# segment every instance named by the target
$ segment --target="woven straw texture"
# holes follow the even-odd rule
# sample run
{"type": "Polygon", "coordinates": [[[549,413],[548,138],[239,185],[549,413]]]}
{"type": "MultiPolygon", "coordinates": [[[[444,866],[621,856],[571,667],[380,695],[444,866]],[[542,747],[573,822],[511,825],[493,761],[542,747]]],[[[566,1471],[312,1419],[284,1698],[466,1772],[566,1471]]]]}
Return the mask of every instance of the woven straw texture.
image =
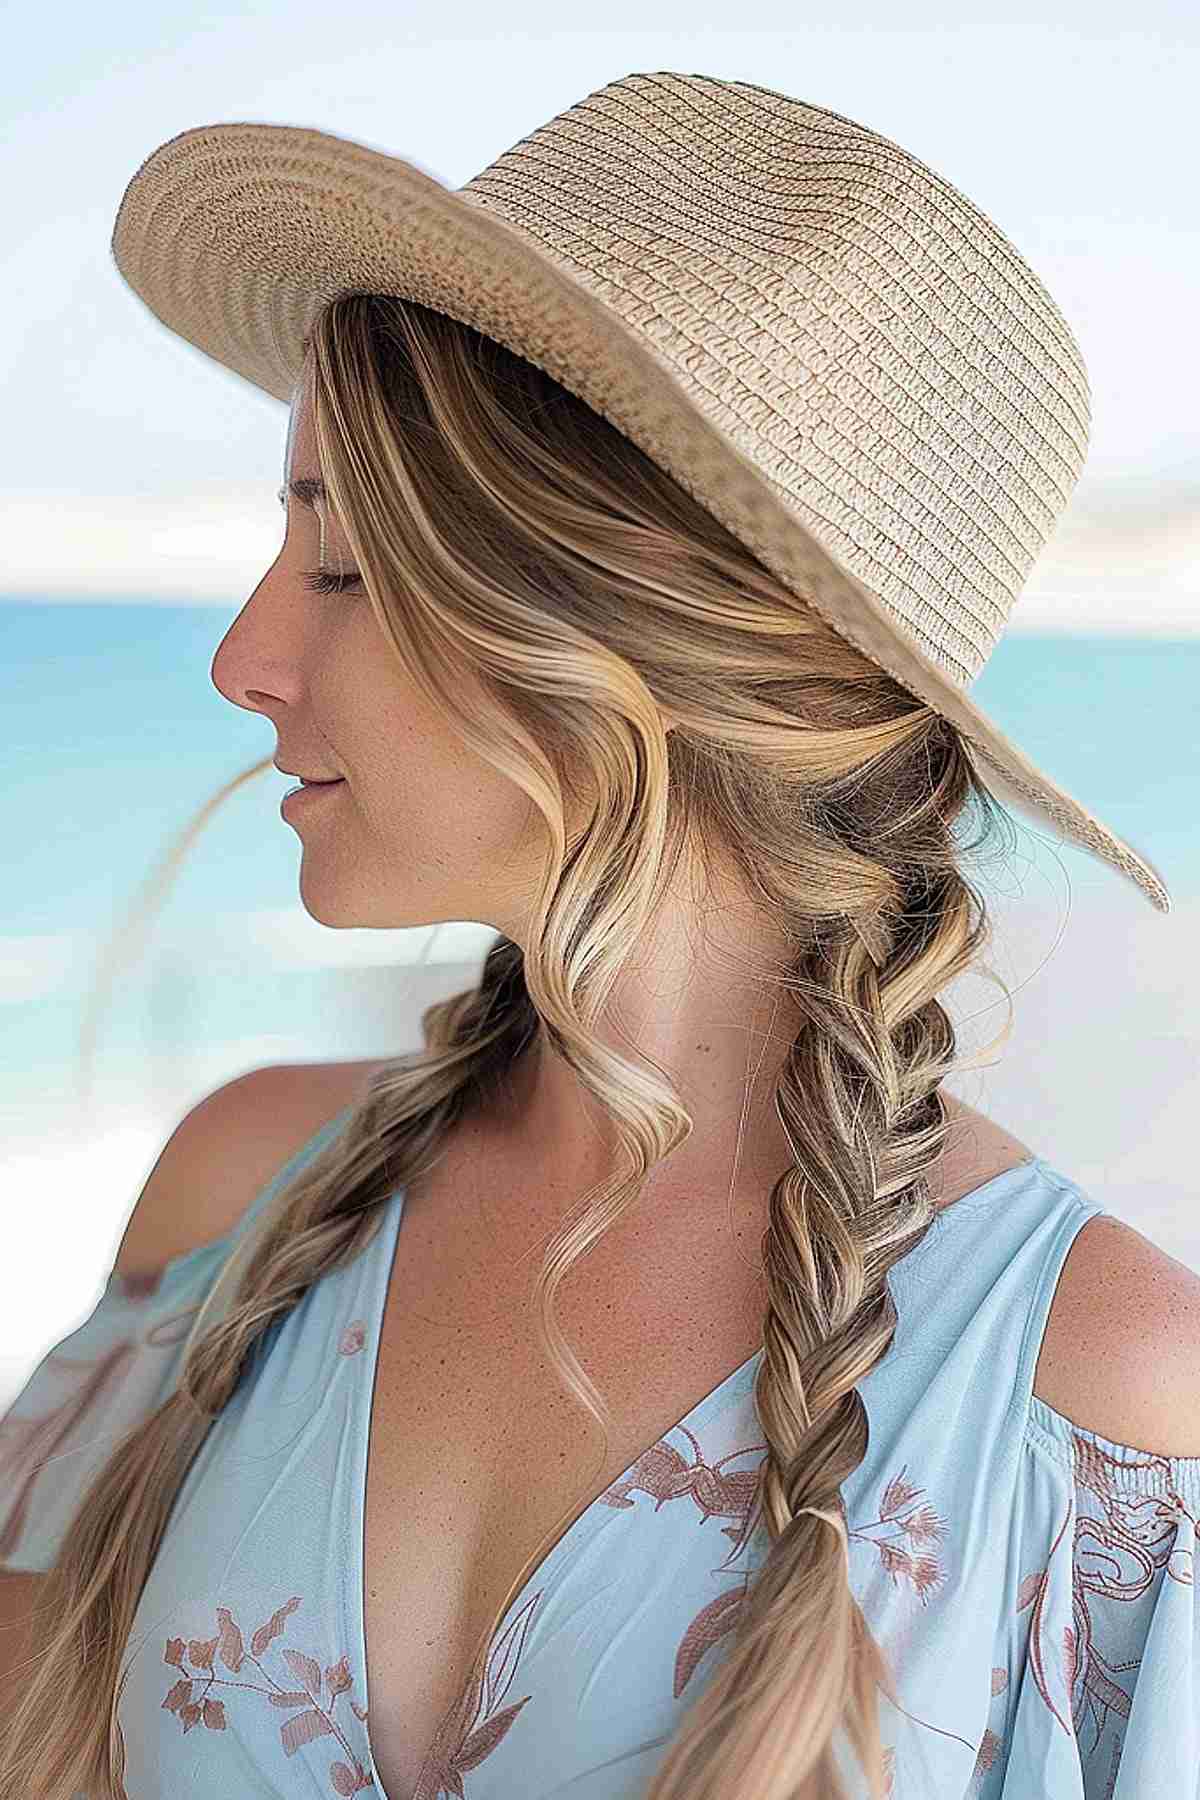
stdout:
{"type": "Polygon", "coordinates": [[[1159,870],[1034,765],[969,698],[968,688],[988,660],[1081,472],[1090,432],[1089,384],[1080,348],[1054,300],[1008,238],[955,187],[898,145],[845,116],[750,83],[662,71],[614,80],[534,131],[459,189],[449,189],[410,160],[305,127],[226,123],[188,130],[153,151],[129,183],[114,225],[113,258],[130,287],[168,328],[275,398],[292,401],[314,312],[338,293],[361,290],[406,296],[472,325],[542,368],[623,431],[863,653],[959,728],[990,790],[1124,874],[1164,913],[1171,901],[1159,870]]]}

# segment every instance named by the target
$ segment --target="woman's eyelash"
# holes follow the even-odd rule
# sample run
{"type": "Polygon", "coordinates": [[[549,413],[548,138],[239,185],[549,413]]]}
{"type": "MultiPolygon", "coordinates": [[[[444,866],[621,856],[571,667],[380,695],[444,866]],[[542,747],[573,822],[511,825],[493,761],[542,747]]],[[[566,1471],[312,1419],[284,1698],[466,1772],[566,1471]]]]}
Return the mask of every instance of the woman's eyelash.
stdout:
{"type": "Polygon", "coordinates": [[[328,570],[304,572],[304,578],[308,587],[313,591],[326,594],[350,590],[362,587],[362,577],[359,573],[334,574],[328,570]]]}

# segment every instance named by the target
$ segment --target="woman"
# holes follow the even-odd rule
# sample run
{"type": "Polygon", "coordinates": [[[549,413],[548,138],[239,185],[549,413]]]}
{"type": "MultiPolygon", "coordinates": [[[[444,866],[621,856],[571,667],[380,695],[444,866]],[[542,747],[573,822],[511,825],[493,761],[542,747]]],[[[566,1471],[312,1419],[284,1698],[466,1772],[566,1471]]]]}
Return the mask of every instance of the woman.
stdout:
{"type": "MultiPolygon", "coordinates": [[[[660,73],[616,81],[519,145],[457,199],[399,160],[298,128],[219,126],[171,140],[130,183],[113,242],[123,274],[173,329],[290,403],[284,546],[216,652],[215,685],[275,726],[278,766],[315,784],[283,802],[300,839],[303,905],[331,927],[484,919],[499,932],[477,986],[425,1011],[423,1050],[337,1079],[310,1071],[304,1141],[216,1234],[114,1271],[96,1314],[42,1364],[6,1419],[6,1567],[44,1573],[39,1631],[1,1753],[6,1793],[45,1800],[200,1791],[684,1800],[822,1800],[847,1794],[1140,1799],[1194,1788],[1200,1721],[1191,1580],[1200,1457],[1190,1398],[1197,1339],[1136,1318],[1145,1294],[1194,1310],[1200,1282],[1117,1222],[1053,1165],[943,1093],[957,1039],[938,994],[981,955],[992,926],[965,863],[1001,819],[978,766],[1167,906],[1158,872],[1022,758],[964,696],[1083,462],[1087,391],[1076,344],[1031,270],[968,202],[896,146],[841,117],[747,84],[660,73]],[[1081,1320],[1104,1268],[1118,1279],[1105,1388],[1081,1320]],[[576,1402],[605,1430],[598,1459],[576,1402]]],[[[297,1077],[244,1084],[207,1139],[211,1186],[247,1166],[297,1077]]]]}

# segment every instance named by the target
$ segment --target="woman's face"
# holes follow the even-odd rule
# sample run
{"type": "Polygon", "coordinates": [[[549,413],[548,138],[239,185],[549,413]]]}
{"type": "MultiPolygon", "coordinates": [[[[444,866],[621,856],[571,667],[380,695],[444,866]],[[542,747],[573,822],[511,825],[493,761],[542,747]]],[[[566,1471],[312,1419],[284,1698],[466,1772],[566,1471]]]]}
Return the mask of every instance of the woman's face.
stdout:
{"type": "MultiPolygon", "coordinates": [[[[520,922],[537,881],[533,857],[544,837],[540,817],[522,791],[460,742],[436,707],[399,667],[360,588],[325,595],[308,589],[306,573],[355,571],[347,539],[327,511],[323,563],[317,511],[288,492],[285,542],[217,648],[211,673],[216,688],[230,703],[264,714],[275,728],[274,760],[299,774],[340,779],[289,804],[287,820],[301,841],[300,896],[310,916],[330,926],[412,927],[452,920],[475,920],[521,940],[520,922]]],[[[319,476],[306,382],[292,412],[285,483],[319,476]]]]}

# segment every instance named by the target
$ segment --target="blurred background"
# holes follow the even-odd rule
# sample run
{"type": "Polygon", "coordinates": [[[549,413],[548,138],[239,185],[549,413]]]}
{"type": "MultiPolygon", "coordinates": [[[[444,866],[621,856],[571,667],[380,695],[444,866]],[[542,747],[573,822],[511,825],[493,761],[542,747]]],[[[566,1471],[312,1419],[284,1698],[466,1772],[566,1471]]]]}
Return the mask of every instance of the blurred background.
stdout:
{"type": "MultiPolygon", "coordinates": [[[[1200,1270],[1200,1190],[1190,1153],[1200,1090],[1200,399],[1194,324],[1200,257],[1192,127],[1200,15],[1184,5],[1082,4],[990,10],[917,0],[903,11],[867,0],[849,24],[796,20],[796,8],[750,0],[735,10],[703,0],[646,9],[611,0],[601,30],[564,28],[562,8],[516,0],[503,16],[473,0],[453,9],[260,4],[76,9],[69,29],[37,7],[10,14],[1,87],[6,137],[0,331],[5,431],[0,436],[0,760],[0,1175],[7,1253],[0,1264],[0,1411],[41,1357],[95,1305],[143,1181],[181,1115],[215,1085],[263,1063],[401,1054],[419,1044],[422,1008],[476,979],[493,931],[472,920],[401,932],[326,929],[297,900],[298,838],[277,812],[289,780],[272,772],[237,793],[203,831],[165,905],[122,963],[100,1023],[91,1107],[73,1093],[85,1001],[103,949],[194,807],[275,743],[270,721],[227,704],[209,680],[215,646],[279,549],[286,410],[165,330],[123,284],[109,255],[110,232],[126,183],[153,148],[184,129],[220,120],[313,125],[407,157],[456,187],[550,116],[631,70],[676,69],[755,81],[860,119],[928,162],[995,219],[1046,283],[1083,345],[1094,397],[1093,443],[1084,476],[973,696],[1029,755],[1157,866],[1175,899],[1167,917],[1119,876],[1015,813],[1017,853],[974,871],[998,919],[993,964],[1016,994],[1010,1042],[950,1086],[1179,1259],[1200,1270]]],[[[999,990],[976,972],[946,995],[965,1051],[988,1044],[1007,1019],[999,990]]]]}

